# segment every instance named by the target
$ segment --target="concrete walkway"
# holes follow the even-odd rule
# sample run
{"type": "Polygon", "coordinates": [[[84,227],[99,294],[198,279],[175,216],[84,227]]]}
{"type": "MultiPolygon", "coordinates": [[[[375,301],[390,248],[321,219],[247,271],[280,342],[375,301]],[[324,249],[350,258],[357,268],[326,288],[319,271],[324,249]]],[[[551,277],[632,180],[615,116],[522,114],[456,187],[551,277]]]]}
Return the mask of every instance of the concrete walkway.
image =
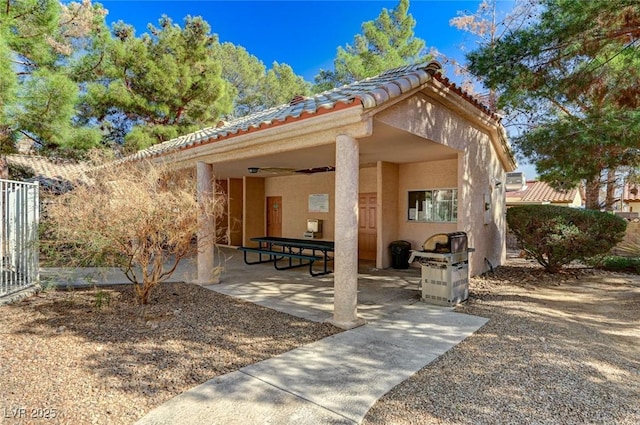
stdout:
{"type": "MultiPolygon", "coordinates": [[[[419,301],[417,286],[419,271],[391,271],[361,270],[359,277],[359,314],[368,321],[364,326],[337,334],[211,380],[172,399],[152,411],[138,421],[137,425],[178,424],[218,424],[222,425],[279,424],[359,424],[370,408],[380,397],[460,342],[486,323],[488,319],[456,313],[450,308],[433,306],[419,301]]],[[[209,286],[209,289],[314,321],[323,321],[330,318],[333,300],[333,277],[310,278],[307,272],[294,270],[274,273],[271,265],[243,266],[236,259],[229,262],[221,284],[209,286]]]]}
{"type": "Polygon", "coordinates": [[[434,360],[486,323],[487,319],[455,313],[449,309],[417,304],[358,328],[343,332],[209,381],[176,397],[155,409],[139,421],[138,425],[163,424],[223,424],[227,425],[270,424],[359,424],[373,404],[384,394],[434,360]]]}

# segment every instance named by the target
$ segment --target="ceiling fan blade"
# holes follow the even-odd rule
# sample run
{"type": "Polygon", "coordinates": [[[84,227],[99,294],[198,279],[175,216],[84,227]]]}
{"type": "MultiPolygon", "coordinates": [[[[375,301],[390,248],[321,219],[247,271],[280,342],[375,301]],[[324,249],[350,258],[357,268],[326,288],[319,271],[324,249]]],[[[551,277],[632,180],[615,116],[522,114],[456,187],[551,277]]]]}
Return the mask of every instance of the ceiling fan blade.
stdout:
{"type": "Polygon", "coordinates": [[[260,168],[259,171],[262,172],[274,174],[287,174],[292,173],[296,171],[294,168],[276,167],[263,167],[265,168],[260,168]]]}
{"type": "Polygon", "coordinates": [[[320,167],[305,169],[296,170],[295,172],[297,173],[306,174],[311,174],[324,172],[328,172],[335,171],[335,167],[333,166],[327,166],[325,167],[320,167]]]}

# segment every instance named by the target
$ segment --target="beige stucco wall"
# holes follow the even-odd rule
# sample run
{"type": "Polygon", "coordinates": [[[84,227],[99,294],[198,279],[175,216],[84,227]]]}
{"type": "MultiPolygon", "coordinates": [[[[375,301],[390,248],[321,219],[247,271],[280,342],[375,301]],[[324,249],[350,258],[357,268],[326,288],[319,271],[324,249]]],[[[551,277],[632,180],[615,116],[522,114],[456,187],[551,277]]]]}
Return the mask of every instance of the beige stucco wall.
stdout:
{"type": "Polygon", "coordinates": [[[408,221],[408,192],[431,189],[451,189],[457,187],[457,160],[449,160],[435,161],[407,164],[400,164],[397,197],[398,212],[397,210],[398,230],[397,239],[405,240],[411,243],[413,249],[420,249],[424,241],[433,234],[457,231],[457,223],[425,223],[408,221]]]}
{"type": "MultiPolygon", "coordinates": [[[[470,269],[472,274],[480,274],[488,269],[488,262],[495,267],[506,260],[505,239],[505,214],[504,183],[496,188],[496,181],[505,182],[505,171],[500,161],[488,130],[476,123],[469,111],[461,110],[454,112],[444,107],[436,97],[422,93],[375,116],[377,120],[452,148],[459,151],[458,159],[446,164],[442,171],[427,175],[425,171],[420,171],[421,166],[414,164],[401,166],[401,181],[400,206],[406,202],[403,175],[418,177],[412,184],[420,189],[436,183],[459,189],[458,204],[458,223],[454,225],[436,225],[400,222],[400,238],[411,238],[417,242],[420,237],[441,231],[466,231],[469,237],[469,246],[475,248],[475,252],[470,256],[470,269]],[[489,202],[490,208],[485,221],[485,197],[489,202]],[[419,179],[424,179],[422,185],[419,179]]],[[[430,163],[428,169],[433,172],[434,168],[430,163]]]]}
{"type": "MultiPolygon", "coordinates": [[[[269,177],[265,179],[265,197],[282,196],[282,237],[301,238],[306,230],[307,219],[316,219],[323,220],[323,234],[322,239],[334,240],[335,172],[327,172],[307,175],[301,174],[269,177]],[[329,212],[309,212],[308,202],[310,194],[329,194],[329,212]]],[[[360,169],[359,186],[360,193],[377,192],[376,167],[369,167],[360,169]]]]}
{"type": "Polygon", "coordinates": [[[631,201],[625,203],[625,207],[624,211],[633,212],[640,212],[640,201],[631,201]]]}
{"type": "Polygon", "coordinates": [[[306,230],[306,220],[311,218],[323,220],[323,239],[332,239],[334,226],[334,188],[335,174],[330,172],[307,175],[293,175],[270,177],[265,180],[265,197],[282,196],[282,237],[301,238],[306,230]],[[329,194],[329,213],[308,212],[308,198],[309,194],[329,194]]]}

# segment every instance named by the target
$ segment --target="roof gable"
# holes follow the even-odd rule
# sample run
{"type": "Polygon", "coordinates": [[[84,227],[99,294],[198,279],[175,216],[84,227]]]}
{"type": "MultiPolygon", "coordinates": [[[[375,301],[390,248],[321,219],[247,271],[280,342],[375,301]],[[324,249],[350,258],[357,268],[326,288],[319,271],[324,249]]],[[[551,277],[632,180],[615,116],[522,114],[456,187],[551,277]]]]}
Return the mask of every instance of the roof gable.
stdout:
{"type": "Polygon", "coordinates": [[[623,202],[640,202],[640,185],[626,182],[623,188],[623,197],[622,195],[623,202]]]}

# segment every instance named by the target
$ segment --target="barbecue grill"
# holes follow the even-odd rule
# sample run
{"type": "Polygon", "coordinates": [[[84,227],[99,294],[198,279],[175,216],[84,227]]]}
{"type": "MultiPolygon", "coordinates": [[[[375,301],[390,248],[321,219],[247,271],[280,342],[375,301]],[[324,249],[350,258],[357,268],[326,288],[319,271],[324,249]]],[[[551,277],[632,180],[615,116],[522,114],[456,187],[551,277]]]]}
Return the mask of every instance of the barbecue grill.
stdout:
{"type": "Polygon", "coordinates": [[[473,249],[468,247],[468,240],[465,232],[453,232],[451,233],[441,233],[433,235],[424,242],[421,251],[412,250],[409,260],[409,264],[417,260],[421,265],[422,272],[419,288],[422,292],[422,300],[433,304],[451,306],[468,299],[469,272],[468,258],[473,249]]]}

